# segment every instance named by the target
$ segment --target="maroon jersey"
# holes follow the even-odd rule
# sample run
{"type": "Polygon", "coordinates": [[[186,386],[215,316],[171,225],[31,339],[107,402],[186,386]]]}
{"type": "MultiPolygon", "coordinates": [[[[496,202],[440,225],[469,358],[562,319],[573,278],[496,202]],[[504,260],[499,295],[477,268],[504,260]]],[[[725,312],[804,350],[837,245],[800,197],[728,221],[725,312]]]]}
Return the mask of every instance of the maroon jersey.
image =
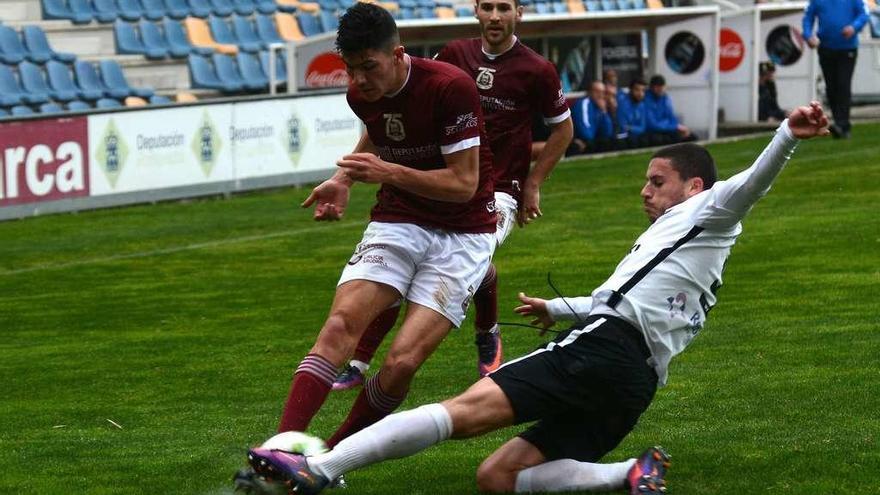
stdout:
{"type": "Polygon", "coordinates": [[[502,54],[492,57],[483,52],[480,38],[451,41],[439,53],[435,59],[448,62],[461,68],[473,77],[478,88],[493,157],[495,190],[510,193],[515,199],[520,200],[520,187],[529,173],[532,137],[531,129],[533,115],[541,114],[547,124],[553,124],[565,120],[570,114],[555,67],[551,63],[517,40],[511,48],[502,54]]]}
{"type": "MultiPolygon", "coordinates": [[[[365,124],[369,137],[383,160],[419,170],[441,169],[446,167],[443,155],[487,143],[478,94],[470,77],[459,69],[448,64],[410,56],[411,69],[404,87],[392,97],[383,97],[374,102],[365,101],[355,85],[349,86],[347,98],[352,110],[365,124]]],[[[377,202],[371,213],[371,221],[409,223],[463,233],[494,233],[496,224],[492,180],[492,154],[487,146],[480,146],[479,182],[475,194],[468,202],[458,203],[433,200],[388,184],[382,184],[377,194],[377,202]]]]}

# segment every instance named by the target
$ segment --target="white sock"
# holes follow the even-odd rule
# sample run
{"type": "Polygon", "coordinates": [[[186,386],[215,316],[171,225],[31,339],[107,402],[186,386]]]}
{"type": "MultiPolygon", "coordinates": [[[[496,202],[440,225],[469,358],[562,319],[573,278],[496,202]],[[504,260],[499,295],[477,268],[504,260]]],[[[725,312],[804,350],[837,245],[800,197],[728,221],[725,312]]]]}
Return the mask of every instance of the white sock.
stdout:
{"type": "Polygon", "coordinates": [[[609,491],[624,488],[627,473],[636,460],[632,459],[619,463],[605,464],[581,462],[570,459],[562,459],[537,465],[519,472],[516,479],[515,492],[520,493],[573,491],[579,490],[596,491],[609,491]]]}
{"type": "Polygon", "coordinates": [[[350,365],[359,369],[362,374],[366,372],[369,368],[370,367],[369,363],[366,363],[362,361],[356,360],[350,360],[350,365]]]}
{"type": "Polygon", "coordinates": [[[385,460],[409,456],[449,438],[452,432],[452,420],[445,408],[439,404],[430,404],[414,409],[391,415],[339,442],[332,451],[307,458],[309,467],[320,474],[331,480],[347,472],[385,460]]]}

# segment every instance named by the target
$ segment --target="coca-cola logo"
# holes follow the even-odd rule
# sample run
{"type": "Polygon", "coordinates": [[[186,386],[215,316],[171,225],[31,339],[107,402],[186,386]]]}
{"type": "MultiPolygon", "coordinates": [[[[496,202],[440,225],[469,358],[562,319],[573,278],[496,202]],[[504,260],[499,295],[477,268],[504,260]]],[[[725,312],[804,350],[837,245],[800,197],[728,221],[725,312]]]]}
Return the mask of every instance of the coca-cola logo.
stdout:
{"type": "Polygon", "coordinates": [[[720,32],[719,67],[720,71],[725,72],[733,71],[740,65],[744,58],[745,54],[745,46],[739,34],[731,29],[727,28],[722,28],[720,32]]]}
{"type": "Polygon", "coordinates": [[[87,135],[87,120],[82,118],[12,123],[0,126],[0,206],[30,203],[89,195],[87,135]]]}
{"type": "Polygon", "coordinates": [[[344,62],[338,54],[330,52],[325,52],[318,55],[310,61],[307,67],[305,81],[307,87],[347,87],[349,83],[349,79],[344,62]]]}

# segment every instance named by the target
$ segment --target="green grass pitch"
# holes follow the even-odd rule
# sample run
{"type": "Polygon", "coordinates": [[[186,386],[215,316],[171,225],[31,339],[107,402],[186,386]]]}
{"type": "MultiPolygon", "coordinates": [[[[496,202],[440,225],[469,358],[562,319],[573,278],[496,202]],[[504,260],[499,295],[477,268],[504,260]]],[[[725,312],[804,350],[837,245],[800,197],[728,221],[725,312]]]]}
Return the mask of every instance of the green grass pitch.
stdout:
{"type": "MultiPolygon", "coordinates": [[[[299,205],[309,190],[296,189],[42,217],[0,224],[0,493],[47,494],[228,494],[231,474],[244,463],[244,450],[272,435],[296,365],[309,348],[329,306],[338,275],[363,230],[375,188],[359,184],[343,222],[317,225],[299,205]]],[[[880,484],[880,323],[880,124],[856,126],[850,141],[819,140],[802,144],[768,196],[750,214],[729,262],[719,302],[700,337],[671,365],[669,385],[662,389],[634,432],[606,459],[613,462],[633,456],[647,446],[660,443],[673,455],[669,493],[687,495],[731,493],[874,494],[880,484]]],[[[550,297],[546,273],[567,296],[587,293],[605,279],[647,224],[639,200],[648,154],[561,164],[543,190],[543,219],[516,232],[497,254],[502,320],[512,321],[517,291],[550,297]]],[[[408,459],[389,462],[347,475],[350,494],[475,494],[474,472],[482,459],[518,430],[513,427],[475,440],[449,442],[408,459]]],[[[416,378],[404,408],[441,400],[466,388],[477,376],[470,320],[462,330],[452,333],[416,378]]],[[[724,178],[749,165],[769,138],[710,146],[724,178]]],[[[356,393],[334,393],[314,422],[312,432],[327,437],[343,419],[356,393]]],[[[529,329],[511,328],[504,332],[507,357],[529,352],[544,339],[529,329]]]]}

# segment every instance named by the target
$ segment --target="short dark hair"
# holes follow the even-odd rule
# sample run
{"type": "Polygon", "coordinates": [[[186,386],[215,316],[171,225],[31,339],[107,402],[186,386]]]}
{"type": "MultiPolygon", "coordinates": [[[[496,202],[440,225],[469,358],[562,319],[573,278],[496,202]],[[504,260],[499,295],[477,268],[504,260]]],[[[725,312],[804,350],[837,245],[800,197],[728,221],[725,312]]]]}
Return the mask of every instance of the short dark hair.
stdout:
{"type": "Polygon", "coordinates": [[[363,2],[357,2],[340,17],[336,45],[337,51],[342,54],[353,54],[367,49],[380,50],[389,50],[399,43],[399,35],[395,21],[389,12],[385,9],[376,5],[363,2]]]}
{"type": "Polygon", "coordinates": [[[653,154],[651,158],[669,159],[671,165],[679,174],[682,180],[687,180],[694,177],[701,177],[704,190],[710,189],[717,180],[717,170],[714,160],[711,155],[704,147],[691,143],[677,143],[660,149],[653,154]]]}
{"type": "Polygon", "coordinates": [[[637,85],[646,85],[646,83],[643,78],[636,78],[630,81],[629,88],[631,89],[635,87],[637,85]]]}
{"type": "Polygon", "coordinates": [[[650,79],[649,85],[652,86],[664,86],[666,85],[666,81],[664,77],[659,74],[653,75],[650,79]]]}

